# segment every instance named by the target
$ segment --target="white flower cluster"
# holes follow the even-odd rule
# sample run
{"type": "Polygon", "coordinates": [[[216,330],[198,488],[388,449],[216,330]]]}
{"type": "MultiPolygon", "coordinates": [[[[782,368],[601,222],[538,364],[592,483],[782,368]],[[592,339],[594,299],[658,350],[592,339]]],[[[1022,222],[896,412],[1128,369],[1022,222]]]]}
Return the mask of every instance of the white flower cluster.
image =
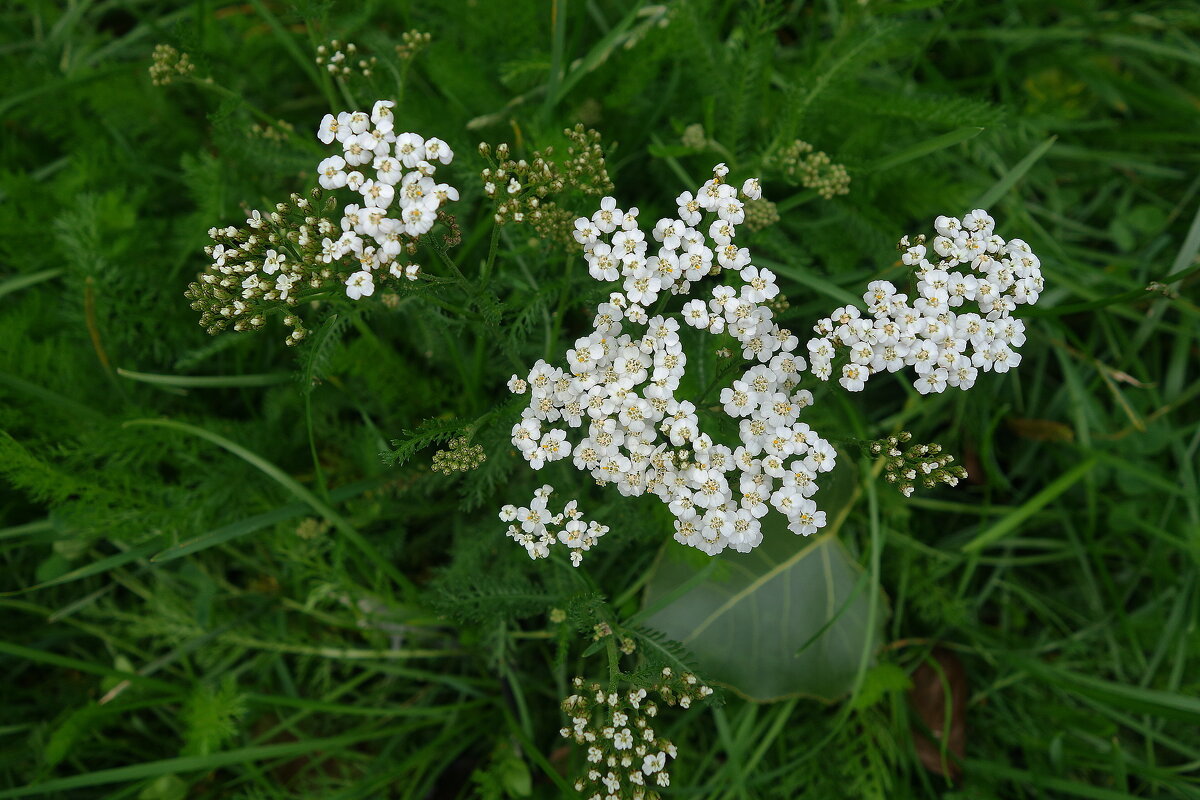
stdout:
{"type": "Polygon", "coordinates": [[[584,246],[590,274],[599,281],[621,282],[621,289],[598,306],[592,334],[579,339],[567,353],[567,370],[538,361],[525,380],[513,375],[508,388],[517,393],[531,391],[531,402],[512,431],[512,441],[534,469],[571,456],[575,467],[590,474],[602,485],[613,482],[624,496],[656,494],[675,514],[675,540],[712,555],[729,547],[745,553],[762,542],[760,520],[772,506],[785,515],[793,532],[809,536],[826,523],[812,499],[818,474],[834,468],[835,450],[798,418],[813,396],[796,386],[807,362],[795,353],[799,339],[772,321],[772,311],[760,304],[779,293],[772,272],[752,266],[748,249],[738,246],[734,237],[745,216],[744,201],[762,196],[757,180],[746,180],[740,193],[724,180],[728,169],[718,164],[710,181],[677,197],[678,217],[659,220],[650,234],[659,247],[651,255],[635,209],[621,210],[611,196],[602,199],[600,211],[576,222],[575,238],[584,246]],[[740,420],[738,447],[719,444],[701,430],[694,403],[674,397],[687,363],[678,332],[679,320],[646,311],[665,293],[683,295],[705,275],[739,276],[739,288],[722,283],[711,290],[709,300],[690,300],[683,308],[684,323],[715,334],[728,331],[740,344],[744,358],[758,361],[720,394],[726,412],[740,420]],[[586,436],[572,446],[565,427],[586,429],[586,436]],[[645,332],[625,333],[624,324],[646,326],[645,332]]]}
{"type": "Polygon", "coordinates": [[[552,546],[559,542],[570,549],[570,558],[573,565],[578,567],[582,559],[582,554],[591,548],[610,529],[594,521],[586,521],[578,509],[576,500],[570,500],[559,514],[552,514],[547,507],[548,500],[554,490],[550,485],[544,485],[537,490],[528,507],[504,506],[499,513],[500,521],[512,523],[506,534],[524,547],[531,559],[547,558],[552,546]],[[549,526],[563,526],[556,533],[549,526]]]}
{"type": "MultiPolygon", "coordinates": [[[[652,800],[661,797],[654,788],[670,787],[668,760],[678,756],[677,748],[669,739],[659,736],[649,721],[657,717],[658,705],[649,698],[650,693],[644,688],[634,688],[625,693],[604,689],[596,682],[585,683],[577,677],[571,682],[575,692],[563,701],[562,708],[571,720],[571,726],[560,728],[560,735],[586,747],[587,772],[575,782],[576,791],[598,790],[587,800],[610,800],[614,798],[629,798],[633,800],[652,800]]],[[[711,695],[714,691],[688,672],[676,677],[670,668],[664,668],[660,679],[650,689],[665,703],[685,709],[711,695]]]]}
{"type": "Polygon", "coordinates": [[[445,141],[409,132],[396,134],[393,101],[377,100],[370,114],[360,111],[324,115],[317,137],[324,143],[340,142],[344,154],[328,157],[318,164],[319,183],[327,191],[348,187],[361,195],[364,202],[345,206],[341,223],[342,235],[336,239],[323,239],[321,258],[326,264],[352,254],[363,266],[346,280],[346,294],[354,300],[374,293],[374,271],[386,269],[392,277],[416,280],[420,268],[416,264],[401,265],[396,258],[419,237],[432,229],[439,210],[448,201],[460,199],[455,187],[435,181],[436,163],[450,164],[454,154],[445,141]],[[375,172],[369,179],[360,169],[368,167],[375,172]],[[400,212],[389,218],[389,210],[400,212]]]}
{"type": "Polygon", "coordinates": [[[960,219],[940,215],[934,223],[938,235],[931,245],[939,260],[931,262],[922,236],[915,245],[905,237],[901,242],[903,264],[915,267],[919,297],[910,305],[907,297],[888,281],[872,281],[863,297],[871,316],[866,317],[853,305],[843,306],[813,327],[819,335],[807,343],[812,374],[825,381],[833,375],[832,360],[839,351],[848,351],[849,362],[842,367],[839,383],[849,391],[861,391],[871,375],[913,367],[918,376],[913,385],[921,394],[940,393],[950,386],[966,390],[975,384],[979,370],[1005,372],[1021,363],[1016,348],[1025,342],[1024,323],[1010,314],[1018,305],[1035,303],[1044,288],[1039,259],[1022,239],[1005,240],[994,233],[995,222],[984,210],[973,210],[960,219]]]}

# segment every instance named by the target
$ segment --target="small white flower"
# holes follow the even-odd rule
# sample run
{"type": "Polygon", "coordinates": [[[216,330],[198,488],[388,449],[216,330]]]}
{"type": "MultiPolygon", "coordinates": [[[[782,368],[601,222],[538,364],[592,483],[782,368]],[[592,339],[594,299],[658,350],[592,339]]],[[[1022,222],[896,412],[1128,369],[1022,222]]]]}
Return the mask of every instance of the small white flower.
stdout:
{"type": "Polygon", "coordinates": [[[271,275],[275,274],[283,265],[286,260],[286,254],[280,253],[273,249],[267,250],[263,265],[263,270],[266,274],[271,275]]]}
{"type": "Polygon", "coordinates": [[[328,190],[340,189],[346,185],[347,179],[344,169],[347,163],[341,156],[333,156],[322,160],[318,166],[319,182],[322,187],[328,190]]]}
{"type": "Polygon", "coordinates": [[[425,146],[425,139],[416,133],[406,132],[396,136],[395,147],[395,152],[405,167],[413,168],[426,157],[425,146]]]}
{"type": "Polygon", "coordinates": [[[379,100],[374,103],[370,119],[377,129],[384,131],[392,131],[394,128],[394,116],[393,109],[395,105],[394,101],[388,100],[379,100]]]}
{"type": "Polygon", "coordinates": [[[453,159],[454,153],[447,143],[440,139],[435,137],[426,140],[424,145],[425,149],[425,158],[438,161],[443,164],[449,164],[453,159]]]}
{"type": "Polygon", "coordinates": [[[338,120],[331,114],[326,114],[323,118],[318,130],[318,139],[325,144],[331,144],[339,132],[340,124],[338,120]]]}
{"type": "Polygon", "coordinates": [[[375,287],[371,273],[366,271],[360,271],[352,274],[345,282],[347,295],[350,299],[357,300],[367,296],[371,296],[374,292],[375,287]]]}
{"type": "Polygon", "coordinates": [[[359,190],[367,206],[387,209],[395,198],[395,188],[390,183],[367,180],[359,190]]]}

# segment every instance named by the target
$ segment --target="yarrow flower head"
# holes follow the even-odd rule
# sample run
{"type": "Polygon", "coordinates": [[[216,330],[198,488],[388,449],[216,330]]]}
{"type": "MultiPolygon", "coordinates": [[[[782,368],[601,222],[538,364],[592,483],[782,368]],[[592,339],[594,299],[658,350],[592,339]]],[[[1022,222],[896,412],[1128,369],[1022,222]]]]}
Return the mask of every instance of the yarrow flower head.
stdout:
{"type": "Polygon", "coordinates": [[[907,497],[913,493],[918,483],[929,489],[941,483],[954,486],[967,474],[963,467],[952,464],[954,457],[944,452],[938,443],[904,445],[911,440],[911,434],[903,430],[896,435],[866,443],[871,456],[883,456],[886,481],[907,497]]]}
{"type": "Polygon", "coordinates": [[[427,138],[412,132],[397,132],[393,101],[377,100],[370,113],[360,111],[326,115],[318,128],[318,137],[324,144],[339,144],[343,153],[323,159],[317,170],[322,187],[331,191],[347,187],[361,195],[361,203],[345,205],[340,225],[341,233],[336,239],[331,236],[321,240],[328,261],[352,257],[363,267],[346,281],[347,295],[354,299],[371,294],[363,289],[362,271],[373,279],[376,271],[415,280],[415,271],[391,269],[402,252],[414,253],[417,240],[432,229],[444,204],[460,197],[454,186],[434,180],[438,164],[449,164],[455,155],[447,143],[437,138],[427,138]],[[370,169],[370,177],[362,171],[370,169]]]}
{"type": "Polygon", "coordinates": [[[553,548],[560,544],[568,549],[571,562],[576,567],[580,565],[583,553],[590,549],[609,529],[597,522],[585,520],[575,500],[568,502],[558,514],[552,514],[547,506],[554,489],[549,485],[544,485],[537,490],[534,497],[527,506],[518,507],[509,505],[502,508],[499,515],[501,521],[509,523],[508,536],[523,546],[531,559],[547,558],[553,548]]]}
{"type": "Polygon", "coordinates": [[[149,72],[152,83],[157,86],[165,86],[170,84],[180,77],[191,77],[195,70],[195,66],[186,52],[182,52],[167,44],[157,44],[152,54],[152,62],[149,72]]]}
{"type": "Polygon", "coordinates": [[[509,145],[503,142],[493,147],[485,142],[479,145],[480,155],[490,163],[480,174],[484,194],[495,201],[494,218],[495,224],[523,223],[529,225],[540,239],[563,245],[572,244],[576,214],[568,209],[571,202],[568,193],[595,197],[612,190],[613,186],[608,175],[599,132],[577,125],[562,132],[569,142],[564,158],[554,158],[554,149],[550,147],[532,153],[528,159],[511,157],[509,145]]]}
{"type": "Polygon", "coordinates": [[[535,470],[552,461],[567,459],[602,485],[613,484],[624,496],[655,494],[675,515],[675,539],[713,555],[728,547],[745,553],[762,542],[761,519],[773,507],[785,515],[793,532],[807,536],[825,525],[825,516],[812,499],[818,474],[832,469],[837,457],[832,447],[799,418],[813,398],[797,385],[807,362],[795,353],[799,339],[773,321],[773,312],[765,303],[779,294],[774,273],[752,265],[749,250],[736,244],[737,229],[745,221],[745,202],[762,194],[756,180],[745,181],[740,191],[727,181],[728,168],[718,164],[710,181],[678,198],[678,216],[660,219],[647,237],[640,224],[638,209],[619,209],[614,198],[605,197],[594,215],[577,221],[575,238],[583,247],[591,276],[618,289],[597,307],[592,334],[578,339],[567,353],[566,369],[539,360],[519,388],[529,387],[530,402],[513,431],[513,442],[535,470]],[[679,334],[682,324],[715,334],[727,332],[738,342],[742,357],[753,364],[720,394],[726,413],[739,420],[739,440],[731,446],[717,442],[701,430],[696,404],[676,395],[688,361],[679,334]],[[709,276],[725,278],[707,291],[710,298],[687,301],[679,315],[650,314],[646,308],[671,295],[684,295],[709,276]],[[575,444],[566,439],[569,427],[587,433],[575,444]]]}
{"type": "MultiPolygon", "coordinates": [[[[801,418],[814,396],[799,384],[805,371],[828,381],[837,363],[841,386],[857,392],[874,373],[914,366],[921,393],[973,385],[979,369],[1008,370],[1020,361],[1014,349],[1024,341],[1023,324],[1008,313],[1019,303],[1034,302],[1043,287],[1037,259],[1023,242],[999,239],[986,212],[937,219],[936,264],[927,260],[924,241],[902,243],[904,262],[915,266],[920,298],[911,304],[890,282],[874,281],[865,296],[869,317],[851,305],[818,322],[805,360],[797,337],[774,321],[773,303],[779,292],[773,272],[754,265],[749,250],[738,244],[738,229],[746,220],[746,203],[763,201],[757,180],[746,180],[738,191],[722,163],[702,186],[677,198],[677,215],[643,228],[638,208],[620,208],[613,197],[604,197],[593,215],[576,220],[574,238],[583,248],[590,275],[614,289],[596,308],[592,333],[575,340],[562,367],[538,360],[527,376],[513,376],[508,385],[515,393],[529,392],[529,403],[512,432],[512,442],[534,470],[566,458],[602,486],[613,484],[623,496],[656,495],[674,514],[675,540],[713,555],[727,548],[746,553],[762,541],[761,519],[773,509],[783,515],[793,533],[810,536],[826,525],[826,514],[815,505],[819,476],[835,467],[837,451],[801,418]],[[697,404],[676,395],[687,363],[679,332],[682,325],[734,338],[749,366],[720,391],[721,409],[738,423],[737,441],[719,442],[701,430],[697,404]],[[667,297],[690,295],[710,277],[717,279],[675,313],[656,313],[667,297]],[[584,434],[575,442],[567,438],[572,428],[584,434]],[[977,305],[978,313],[961,308],[966,301],[977,305]],[[968,262],[973,272],[953,269],[968,262]]],[[[947,462],[936,465],[948,479],[960,476],[947,462]]]]}
{"type": "Polygon", "coordinates": [[[323,44],[318,46],[315,61],[316,65],[323,66],[332,76],[347,77],[357,70],[364,78],[370,78],[378,62],[376,56],[359,57],[359,50],[356,44],[349,42],[344,44],[335,38],[327,45],[323,44]]]}
{"type": "Polygon", "coordinates": [[[1025,342],[1025,323],[1011,314],[1020,304],[1035,304],[1044,287],[1039,260],[1026,243],[1018,239],[1006,241],[994,232],[995,222],[984,210],[974,210],[960,219],[942,216],[935,220],[936,235],[930,252],[924,236],[900,240],[901,262],[913,268],[917,295],[913,301],[888,281],[872,281],[863,297],[866,315],[855,305],[840,307],[813,327],[818,336],[807,343],[812,374],[824,381],[836,375],[841,385],[849,391],[861,391],[872,376],[911,367],[916,374],[914,386],[921,394],[940,393],[951,387],[965,390],[973,387],[981,371],[1007,372],[1022,361],[1017,349],[1025,342]]]}
{"type": "Polygon", "coordinates": [[[187,291],[193,308],[202,311],[201,322],[212,334],[231,326],[235,331],[261,328],[270,314],[282,311],[285,323],[294,328],[286,343],[297,344],[307,333],[292,307],[311,296],[339,286],[351,301],[373,296],[381,283],[416,281],[422,277],[419,265],[406,263],[439,220],[447,227],[446,244],[454,244],[459,235],[455,220],[443,208],[460,196],[453,186],[436,180],[437,166],[451,163],[454,153],[444,141],[397,130],[393,101],[380,99],[371,110],[326,114],[316,134],[324,144],[336,144],[340,151],[317,164],[318,188],[309,196],[293,195],[290,203],[278,203],[272,211],[252,210],[244,228],[212,228],[210,234],[216,244],[205,249],[213,263],[187,291]],[[358,194],[358,202],[341,205],[334,193],[348,189],[358,194]]]}
{"type": "Polygon", "coordinates": [[[595,791],[586,797],[654,800],[660,796],[656,790],[671,785],[666,765],[679,754],[674,744],[657,733],[653,724],[658,715],[659,705],[649,698],[651,693],[657,694],[660,702],[685,709],[710,696],[713,690],[689,673],[677,674],[665,667],[649,688],[632,687],[618,691],[606,691],[598,682],[586,682],[577,676],[572,683],[574,692],[564,700],[561,707],[572,723],[562,728],[559,733],[587,750],[585,772],[574,782],[575,790],[582,792],[595,791]]]}

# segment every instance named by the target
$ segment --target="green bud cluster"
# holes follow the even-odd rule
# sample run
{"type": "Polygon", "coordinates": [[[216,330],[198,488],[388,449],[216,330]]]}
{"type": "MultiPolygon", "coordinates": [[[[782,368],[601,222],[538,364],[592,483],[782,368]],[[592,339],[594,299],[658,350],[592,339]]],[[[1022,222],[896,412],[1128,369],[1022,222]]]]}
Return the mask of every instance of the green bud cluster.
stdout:
{"type": "Polygon", "coordinates": [[[295,133],[294,125],[286,120],[278,120],[273,123],[255,123],[251,125],[250,130],[251,135],[270,141],[285,142],[295,133]]]}
{"type": "Polygon", "coordinates": [[[413,29],[401,34],[401,43],[395,46],[395,52],[400,59],[406,61],[413,59],[430,44],[432,38],[430,33],[413,29]]]}
{"type": "Polygon", "coordinates": [[[448,449],[435,452],[432,464],[432,469],[445,475],[449,475],[455,472],[465,472],[475,468],[487,460],[481,444],[468,444],[467,437],[456,437],[450,441],[448,449]]]}
{"type": "Polygon", "coordinates": [[[764,303],[777,317],[790,308],[790,302],[786,295],[781,292],[773,298],[764,303]]]}
{"type": "Polygon", "coordinates": [[[778,159],[778,163],[785,175],[796,180],[806,188],[817,191],[820,196],[827,200],[837,195],[849,194],[850,177],[844,165],[833,163],[831,157],[823,151],[815,151],[813,145],[798,139],[785,149],[778,159]]]}
{"type": "MultiPolygon", "coordinates": [[[[204,250],[214,261],[184,292],[194,310],[201,312],[200,323],[212,335],[224,330],[245,331],[261,329],[270,315],[282,315],[283,322],[292,329],[285,342],[294,346],[308,334],[294,308],[299,303],[330,291],[340,292],[345,277],[361,267],[352,258],[323,262],[321,240],[340,234],[340,210],[335,199],[316,188],[308,195],[292,194],[288,202],[278,204],[268,213],[254,212],[242,227],[211,228],[208,233],[215,243],[204,250]],[[291,286],[282,291],[277,281],[279,275],[286,276],[291,286]]],[[[416,251],[415,240],[406,243],[410,251],[416,251]]]]}
{"type": "Polygon", "coordinates": [[[761,199],[748,201],[745,205],[745,219],[744,223],[747,229],[755,233],[779,222],[780,218],[776,204],[765,199],[761,199]]]}
{"type": "Polygon", "coordinates": [[[952,464],[954,456],[943,451],[938,443],[924,444],[917,443],[902,447],[911,440],[911,434],[904,430],[898,434],[870,442],[869,449],[872,455],[885,457],[885,479],[906,497],[910,496],[918,484],[926,488],[933,488],[940,484],[954,486],[968,474],[962,466],[952,464]]]}
{"type": "Polygon", "coordinates": [[[697,150],[703,150],[708,148],[708,140],[703,125],[694,122],[686,127],[681,137],[681,143],[686,147],[697,150]]]}
{"type": "Polygon", "coordinates": [[[573,191],[586,196],[598,196],[611,191],[614,187],[608,174],[599,132],[578,125],[563,132],[571,142],[564,160],[553,160],[553,148],[533,152],[531,159],[512,159],[509,144],[502,143],[493,147],[485,142],[479,145],[480,154],[492,165],[480,172],[485,194],[496,200],[495,223],[501,226],[512,222],[530,225],[538,236],[561,245],[571,245],[575,221],[579,213],[562,205],[562,194],[573,191]]]}
{"type": "Polygon", "coordinates": [[[295,532],[298,537],[305,540],[313,540],[323,535],[329,530],[330,526],[329,522],[325,520],[310,517],[303,520],[296,528],[295,532]]]}
{"type": "Polygon", "coordinates": [[[149,68],[149,72],[152,83],[156,86],[165,86],[171,84],[176,78],[189,76],[195,71],[195,64],[191,62],[188,54],[166,44],[157,44],[154,49],[152,55],[152,63],[149,68]]]}

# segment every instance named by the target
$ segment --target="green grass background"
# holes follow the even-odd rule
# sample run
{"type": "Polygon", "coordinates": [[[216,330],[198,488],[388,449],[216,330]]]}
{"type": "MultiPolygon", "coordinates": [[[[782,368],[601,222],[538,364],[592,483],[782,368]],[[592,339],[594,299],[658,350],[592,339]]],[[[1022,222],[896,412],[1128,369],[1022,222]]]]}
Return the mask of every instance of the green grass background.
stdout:
{"type": "Polygon", "coordinates": [[[505,437],[516,407],[504,405],[479,437],[490,458],[477,472],[448,478],[430,472],[431,446],[392,466],[378,455],[426,420],[475,422],[496,408],[513,366],[561,353],[586,322],[582,260],[506,227],[488,290],[504,305],[499,326],[420,297],[348,309],[336,336],[297,351],[282,346],[283,330],[207,337],[182,294],[205,262],[206,231],[314,185],[315,127],[322,114],[397,95],[395,43],[411,27],[433,35],[406,75],[399,112],[403,126],[448,140],[459,155],[446,172],[461,190],[459,264],[476,276],[491,232],[474,144],[509,140],[519,152],[562,143],[561,129],[580,120],[602,132],[618,199],[653,219],[720,160],[747,176],[779,145],[801,137],[850,169],[850,194],[827,201],[764,173],[783,220],[752,238],[753,252],[779,264],[790,324],[799,331],[878,275],[894,275],[897,237],[927,231],[933,216],[987,205],[1004,236],[1025,238],[1041,256],[1048,290],[1032,312],[1020,370],[983,376],[975,391],[924,398],[884,378],[846,402],[824,397],[848,431],[878,436],[900,425],[957,453],[974,477],[962,486],[902,500],[844,455],[842,467],[865,491],[839,535],[876,584],[887,635],[873,661],[908,676],[924,663],[961,669],[965,746],[951,781],[920,764],[916,709],[900,681],[860,680],[853,701],[751,704],[726,691],[723,702],[663,721],[679,749],[670,797],[1197,797],[1200,793],[1200,507],[1196,268],[1200,239],[1200,9],[1192,2],[745,2],[698,0],[654,6],[597,0],[320,3],[117,0],[27,1],[0,5],[0,663],[0,798],[345,798],[556,797],[581,760],[557,736],[566,678],[606,669],[585,651],[593,622],[627,620],[670,527],[649,501],[622,503],[562,470],[552,481],[615,529],[579,571],[526,560],[494,515],[542,482],[512,456],[505,437]],[[316,46],[337,37],[381,59],[374,80],[332,81],[313,61],[316,46]],[[155,88],[146,73],[158,42],[189,52],[199,79],[155,88]],[[272,119],[296,130],[277,142],[250,130],[272,119]],[[683,147],[683,128],[701,123],[710,145],[683,147]],[[568,623],[550,623],[552,608],[571,610],[568,623]]]}

